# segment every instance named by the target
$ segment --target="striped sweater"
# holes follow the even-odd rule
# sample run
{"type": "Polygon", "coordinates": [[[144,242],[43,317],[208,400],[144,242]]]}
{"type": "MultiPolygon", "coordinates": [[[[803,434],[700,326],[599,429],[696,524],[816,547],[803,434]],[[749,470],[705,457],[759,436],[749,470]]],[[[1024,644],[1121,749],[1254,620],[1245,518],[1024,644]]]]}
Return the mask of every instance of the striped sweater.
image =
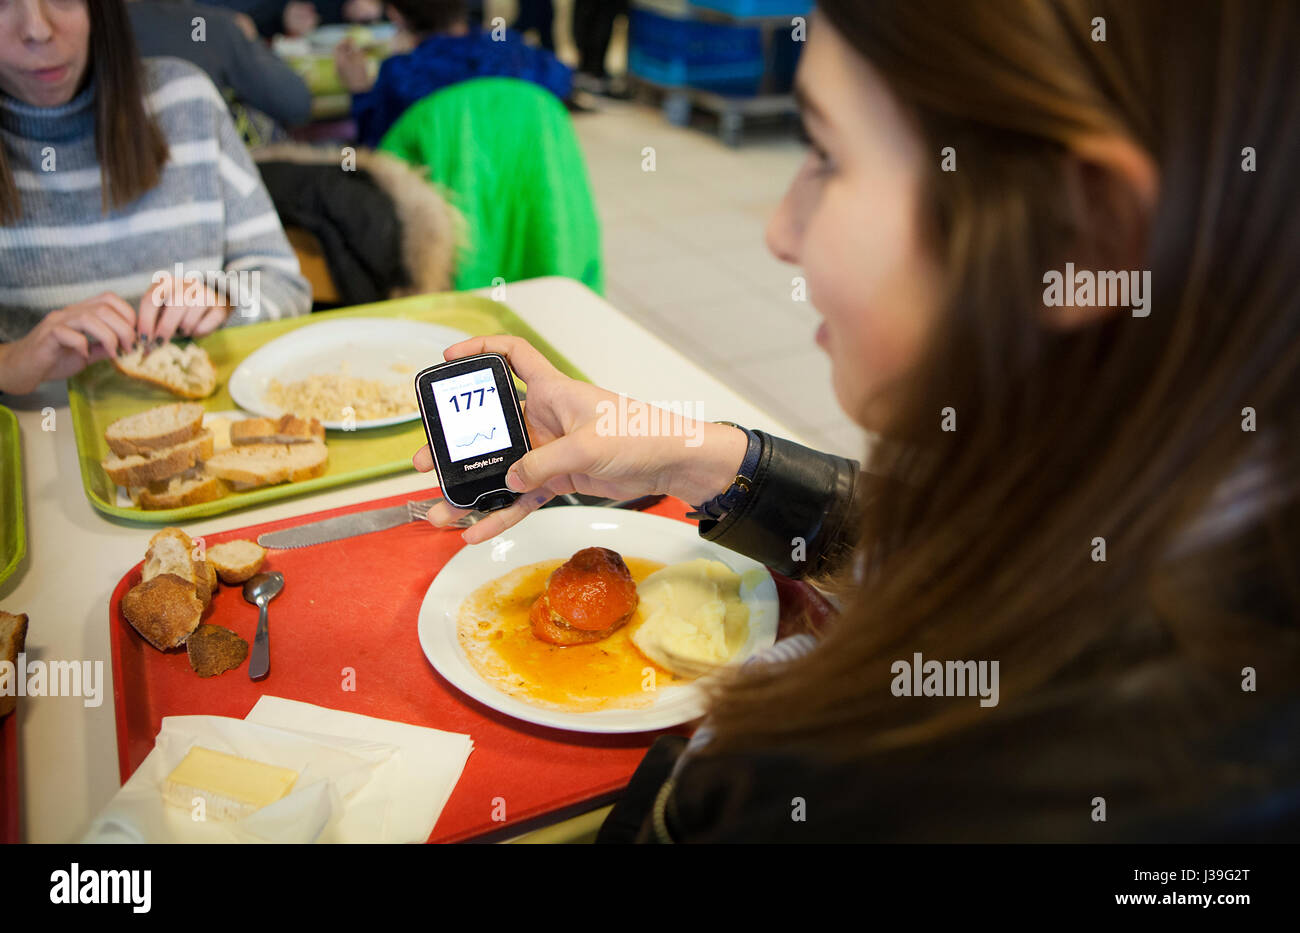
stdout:
{"type": "Polygon", "coordinates": [[[136,307],[152,285],[155,271],[174,272],[179,262],[185,274],[256,273],[257,288],[244,287],[244,304],[231,312],[226,326],[304,314],[310,310],[310,291],[253,162],[234,129],[226,105],[206,74],[192,65],[170,57],[143,60],[147,104],[171,148],[160,184],[127,206],[102,213],[101,178],[94,140],[95,88],[93,83],[67,104],[52,108],[33,107],[0,93],[0,138],[20,195],[22,216],[15,224],[0,226],[0,341],[9,342],[29,332],[46,313],[109,290],[136,307]]]}

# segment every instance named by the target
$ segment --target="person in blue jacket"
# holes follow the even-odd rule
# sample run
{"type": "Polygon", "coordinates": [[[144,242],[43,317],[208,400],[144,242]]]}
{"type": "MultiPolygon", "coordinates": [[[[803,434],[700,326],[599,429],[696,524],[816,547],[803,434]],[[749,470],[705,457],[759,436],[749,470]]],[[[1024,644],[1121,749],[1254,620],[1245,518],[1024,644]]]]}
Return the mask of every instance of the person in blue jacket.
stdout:
{"type": "Polygon", "coordinates": [[[480,30],[469,27],[465,0],[389,0],[387,17],[399,27],[397,44],[410,50],[387,59],[372,82],[364,55],[350,40],[338,45],[335,55],[340,80],[353,96],[351,109],[359,143],[373,148],[409,106],[439,89],[477,77],[512,77],[541,85],[564,101],[572,92],[572,71],[551,52],[527,45],[517,33],[503,29],[480,30]]]}

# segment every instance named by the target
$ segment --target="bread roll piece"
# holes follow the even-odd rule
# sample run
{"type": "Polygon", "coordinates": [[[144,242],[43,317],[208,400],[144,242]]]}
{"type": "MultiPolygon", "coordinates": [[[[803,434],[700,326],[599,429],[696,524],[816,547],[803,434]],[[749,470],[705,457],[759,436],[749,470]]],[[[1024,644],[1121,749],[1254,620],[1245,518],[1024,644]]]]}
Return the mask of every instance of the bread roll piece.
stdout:
{"type": "Polygon", "coordinates": [[[161,530],[152,537],[145,559],[142,579],[147,581],[161,574],[173,574],[192,585],[203,607],[208,605],[217,586],[217,574],[206,559],[200,560],[195,557],[194,542],[181,528],[169,527],[161,530]]]}
{"type": "Polygon", "coordinates": [[[213,455],[213,438],[210,432],[202,431],[196,436],[172,447],[156,451],[147,456],[136,454],[125,457],[110,457],[102,461],[103,468],[113,482],[123,487],[144,486],[150,483],[169,479],[180,474],[213,455]]]}
{"type": "Polygon", "coordinates": [[[177,445],[197,436],[203,429],[204,408],[196,403],[176,403],[157,407],[118,419],[109,425],[105,433],[106,440],[113,453],[119,457],[128,457],[134,454],[148,457],[154,453],[177,445]]]}
{"type": "Polygon", "coordinates": [[[206,351],[194,342],[184,347],[169,341],[162,346],[148,351],[142,347],[113,360],[115,367],[129,377],[154,385],[180,397],[194,399],[206,398],[214,393],[217,385],[217,373],[206,351]]]}
{"type": "Polygon", "coordinates": [[[199,562],[208,584],[208,595],[207,603],[210,603],[212,598],[216,593],[219,587],[218,579],[218,575],[214,566],[207,560],[199,562]]]}
{"type": "Polygon", "coordinates": [[[222,479],[207,473],[201,464],[169,479],[151,483],[146,486],[128,486],[128,492],[133,502],[139,507],[152,510],[175,508],[211,501],[221,498],[229,492],[229,487],[222,479]]]}
{"type": "Polygon", "coordinates": [[[187,653],[192,669],[201,677],[210,677],[238,667],[246,659],[249,649],[248,643],[234,632],[224,627],[210,624],[201,624],[186,640],[187,653]]]}
{"type": "Polygon", "coordinates": [[[147,641],[160,651],[180,647],[199,626],[204,607],[197,594],[193,583],[171,573],[163,573],[134,586],[122,597],[122,612],[133,627],[147,641]]]}
{"type": "Polygon", "coordinates": [[[281,444],[306,443],[314,440],[325,443],[325,430],[318,419],[305,420],[287,412],[278,419],[266,418],[250,418],[233,423],[230,428],[230,437],[233,445],[258,444],[262,443],[281,444]]]}
{"type": "Polygon", "coordinates": [[[317,440],[299,444],[253,444],[237,445],[207,458],[206,469],[211,473],[233,483],[245,485],[235,488],[253,488],[287,481],[295,482],[323,475],[328,468],[328,452],[325,444],[317,440]]]}
{"type": "MultiPolygon", "coordinates": [[[[24,651],[28,620],[27,614],[13,614],[0,610],[0,660],[16,665],[18,660],[18,655],[24,651]]],[[[7,716],[16,708],[17,696],[0,694],[0,718],[7,716]]]]}
{"type": "Polygon", "coordinates": [[[215,567],[220,579],[227,584],[235,584],[242,583],[258,572],[263,566],[266,550],[255,542],[248,540],[235,540],[214,545],[206,550],[206,560],[215,567]]]}

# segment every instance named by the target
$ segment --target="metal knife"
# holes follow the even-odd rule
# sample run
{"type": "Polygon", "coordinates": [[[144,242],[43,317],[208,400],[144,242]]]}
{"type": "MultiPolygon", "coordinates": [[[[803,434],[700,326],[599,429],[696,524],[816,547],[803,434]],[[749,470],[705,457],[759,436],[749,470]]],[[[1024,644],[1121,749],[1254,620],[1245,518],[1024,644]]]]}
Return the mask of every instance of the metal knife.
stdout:
{"type": "MultiPolygon", "coordinates": [[[[424,520],[424,511],[440,499],[405,502],[399,505],[351,513],[304,524],[288,529],[264,533],[258,536],[257,541],[263,548],[290,549],[306,547],[392,528],[413,521],[424,520]]],[[[567,505],[587,505],[620,508],[643,509],[663,498],[660,494],[628,500],[614,500],[578,495],[556,496],[542,508],[567,505]]]]}

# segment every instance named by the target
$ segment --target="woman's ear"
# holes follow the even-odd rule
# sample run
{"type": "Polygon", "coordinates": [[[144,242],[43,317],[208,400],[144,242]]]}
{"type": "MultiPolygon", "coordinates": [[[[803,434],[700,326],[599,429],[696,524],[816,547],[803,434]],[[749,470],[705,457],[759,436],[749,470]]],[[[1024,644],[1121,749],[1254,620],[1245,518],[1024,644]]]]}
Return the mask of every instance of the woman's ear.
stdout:
{"type": "Polygon", "coordinates": [[[1071,148],[1077,159],[1105,168],[1122,179],[1148,215],[1153,212],[1157,201],[1159,184],[1158,170],[1152,155],[1129,137],[1116,134],[1106,134],[1082,138],[1074,143],[1071,148]]]}
{"type": "Polygon", "coordinates": [[[1065,183],[1067,203],[1078,238],[1060,259],[1059,267],[1044,274],[1044,318],[1049,327],[1067,330],[1096,323],[1127,307],[1136,315],[1145,316],[1137,310],[1140,302],[1149,302],[1150,295],[1136,292],[1150,279],[1149,270],[1143,268],[1151,219],[1158,199],[1159,177],[1155,162],[1149,153],[1130,138],[1119,134],[1089,136],[1075,142],[1067,159],[1065,183]],[[1117,295],[1113,289],[1104,287],[1113,283],[1127,284],[1117,295]]]}

